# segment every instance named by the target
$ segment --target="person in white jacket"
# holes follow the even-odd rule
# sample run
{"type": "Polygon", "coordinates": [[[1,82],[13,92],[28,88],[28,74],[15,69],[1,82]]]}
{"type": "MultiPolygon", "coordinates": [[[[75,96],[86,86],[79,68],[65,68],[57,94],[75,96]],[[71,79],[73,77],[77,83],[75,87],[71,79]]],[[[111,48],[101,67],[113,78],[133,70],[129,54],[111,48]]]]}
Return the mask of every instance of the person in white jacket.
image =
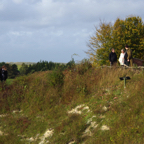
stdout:
{"type": "Polygon", "coordinates": [[[123,48],[121,51],[121,53],[119,59],[120,65],[124,65],[124,58],[125,52],[123,48]]]}

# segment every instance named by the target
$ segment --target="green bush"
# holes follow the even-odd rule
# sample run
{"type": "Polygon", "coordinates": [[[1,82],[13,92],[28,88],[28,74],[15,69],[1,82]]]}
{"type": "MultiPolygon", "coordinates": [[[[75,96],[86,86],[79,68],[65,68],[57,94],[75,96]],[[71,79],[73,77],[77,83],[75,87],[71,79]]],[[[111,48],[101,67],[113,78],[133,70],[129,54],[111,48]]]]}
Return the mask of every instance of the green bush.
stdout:
{"type": "Polygon", "coordinates": [[[50,85],[54,87],[58,86],[62,86],[64,82],[64,75],[61,69],[59,68],[60,69],[56,69],[50,74],[49,75],[49,79],[48,77],[49,83],[50,85]]]}

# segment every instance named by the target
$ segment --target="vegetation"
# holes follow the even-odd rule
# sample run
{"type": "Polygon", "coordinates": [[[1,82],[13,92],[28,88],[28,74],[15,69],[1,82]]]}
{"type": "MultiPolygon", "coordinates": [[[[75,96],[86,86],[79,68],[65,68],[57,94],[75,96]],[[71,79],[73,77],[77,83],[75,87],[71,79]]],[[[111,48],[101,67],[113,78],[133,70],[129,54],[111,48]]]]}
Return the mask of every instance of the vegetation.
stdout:
{"type": "Polygon", "coordinates": [[[10,65],[10,64],[3,62],[1,62],[0,65],[1,68],[4,64],[7,68],[8,74],[8,78],[11,79],[12,79],[19,75],[19,71],[17,65],[15,64],[10,65]]]}
{"type": "Polygon", "coordinates": [[[46,61],[42,61],[35,63],[28,62],[24,63],[16,62],[18,63],[11,63],[13,62],[9,63],[1,62],[0,65],[1,68],[4,64],[7,68],[8,74],[8,78],[10,79],[14,79],[16,77],[20,75],[25,75],[40,71],[54,70],[55,69],[59,68],[63,70],[67,68],[71,68],[74,64],[75,66],[75,62],[73,58],[72,60],[71,60],[66,64],[60,63],[56,63],[49,61],[51,62],[46,61]]]}
{"type": "Polygon", "coordinates": [[[124,20],[122,20],[118,18],[113,25],[111,23],[107,23],[101,22],[99,27],[96,27],[94,36],[91,36],[88,45],[89,49],[86,53],[90,56],[90,59],[93,63],[93,65],[105,65],[109,64],[109,59],[108,61],[109,54],[112,48],[114,48],[118,56],[120,55],[121,49],[124,49],[126,44],[128,44],[132,50],[133,52],[133,57],[141,59],[144,59],[144,54],[143,56],[144,50],[144,24],[141,18],[139,17],[135,17],[131,16],[133,17],[128,17],[124,20]]]}
{"type": "Polygon", "coordinates": [[[27,64],[25,65],[30,65],[37,64],[35,62],[9,62],[7,63],[11,65],[16,64],[18,68],[18,70],[19,70],[23,63],[27,64]]]}
{"type": "Polygon", "coordinates": [[[4,83],[1,84],[0,95],[0,143],[9,144],[47,143],[48,141],[52,144],[69,144],[70,142],[74,144],[95,144],[93,143],[103,144],[107,143],[109,144],[114,143],[121,144],[125,143],[129,144],[134,143],[140,144],[143,143],[144,127],[143,118],[144,120],[144,109],[143,105],[144,101],[143,97],[144,93],[144,74],[142,71],[135,69],[105,68],[96,68],[91,67],[91,64],[86,61],[81,64],[77,65],[65,70],[59,69],[56,71],[48,71],[36,72],[27,76],[17,77],[9,86],[4,83]],[[123,81],[118,80],[123,76],[130,76],[131,80],[127,81],[126,88],[124,89],[123,81]]]}
{"type": "Polygon", "coordinates": [[[72,60],[67,63],[67,64],[60,63],[56,63],[49,61],[51,62],[45,61],[41,61],[31,65],[32,64],[28,65],[24,63],[23,62],[20,68],[20,74],[23,75],[27,75],[27,74],[36,72],[41,71],[53,70],[58,68],[59,66],[62,70],[63,69],[70,67],[69,68],[74,64],[75,64],[74,59],[72,59],[72,60]]]}

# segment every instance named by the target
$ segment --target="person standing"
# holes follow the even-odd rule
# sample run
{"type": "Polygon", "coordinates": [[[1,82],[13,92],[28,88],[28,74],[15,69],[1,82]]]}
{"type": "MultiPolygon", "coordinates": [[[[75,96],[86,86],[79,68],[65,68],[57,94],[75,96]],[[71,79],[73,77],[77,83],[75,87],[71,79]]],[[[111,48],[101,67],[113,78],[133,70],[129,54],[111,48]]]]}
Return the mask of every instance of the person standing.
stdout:
{"type": "Polygon", "coordinates": [[[109,55],[109,59],[111,67],[112,65],[116,65],[117,61],[117,56],[113,47],[110,54],[109,55]]]}
{"type": "Polygon", "coordinates": [[[133,66],[133,62],[132,51],[129,47],[128,45],[125,45],[126,52],[124,57],[125,61],[125,64],[129,66],[130,64],[131,68],[133,66]]]}
{"type": "Polygon", "coordinates": [[[124,60],[125,52],[123,48],[121,51],[121,53],[119,59],[119,61],[120,65],[124,65],[124,60]]]}
{"type": "Polygon", "coordinates": [[[7,70],[5,66],[2,66],[1,71],[1,81],[6,81],[8,74],[7,75],[7,70]]]}

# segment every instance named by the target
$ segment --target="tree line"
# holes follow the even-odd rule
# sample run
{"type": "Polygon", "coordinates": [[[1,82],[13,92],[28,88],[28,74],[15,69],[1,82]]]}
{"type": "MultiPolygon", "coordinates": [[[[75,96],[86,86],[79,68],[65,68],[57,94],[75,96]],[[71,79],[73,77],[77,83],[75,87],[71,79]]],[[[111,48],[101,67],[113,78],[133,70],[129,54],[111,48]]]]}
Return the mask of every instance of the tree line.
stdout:
{"type": "Polygon", "coordinates": [[[17,76],[21,75],[25,75],[36,72],[41,71],[53,70],[59,68],[63,70],[69,68],[71,68],[74,64],[75,66],[75,62],[73,58],[72,60],[71,60],[67,63],[66,64],[60,63],[55,63],[51,61],[50,62],[46,61],[40,61],[34,64],[28,64],[30,65],[23,63],[22,64],[19,70],[18,69],[17,65],[15,64],[10,64],[3,62],[0,63],[0,67],[2,67],[4,65],[6,66],[8,73],[8,78],[12,79],[16,77],[17,76]]]}

